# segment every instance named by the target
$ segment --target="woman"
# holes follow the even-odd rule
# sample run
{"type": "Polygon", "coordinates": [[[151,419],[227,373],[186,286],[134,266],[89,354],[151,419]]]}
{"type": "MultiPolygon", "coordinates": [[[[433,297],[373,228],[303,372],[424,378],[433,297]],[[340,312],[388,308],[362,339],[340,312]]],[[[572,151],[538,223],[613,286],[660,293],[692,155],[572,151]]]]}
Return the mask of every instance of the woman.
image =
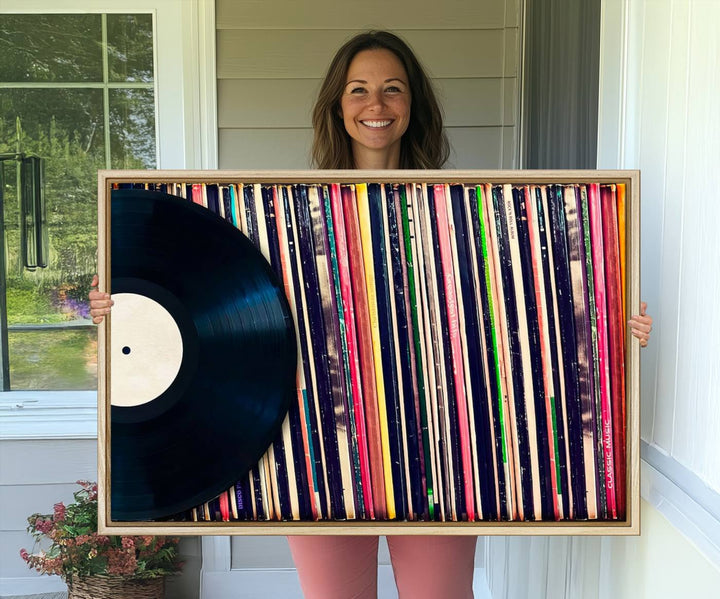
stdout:
{"type": "MultiPolygon", "coordinates": [[[[339,50],[330,65],[319,93],[312,117],[314,136],[312,155],[314,166],[323,169],[440,169],[449,156],[449,146],[442,127],[442,116],[429,79],[409,47],[396,35],[381,31],[364,33],[354,37],[339,50]]],[[[305,596],[309,599],[373,598],[377,596],[377,536],[291,536],[289,542],[305,596]]],[[[476,536],[396,536],[387,539],[400,598],[426,599],[435,598],[463,599],[472,597],[472,585],[476,536]]],[[[92,320],[98,324],[113,305],[109,295],[94,290],[90,295],[92,320]]],[[[633,333],[644,347],[647,343],[652,321],[645,313],[644,302],[640,314],[629,321],[633,333]]]]}

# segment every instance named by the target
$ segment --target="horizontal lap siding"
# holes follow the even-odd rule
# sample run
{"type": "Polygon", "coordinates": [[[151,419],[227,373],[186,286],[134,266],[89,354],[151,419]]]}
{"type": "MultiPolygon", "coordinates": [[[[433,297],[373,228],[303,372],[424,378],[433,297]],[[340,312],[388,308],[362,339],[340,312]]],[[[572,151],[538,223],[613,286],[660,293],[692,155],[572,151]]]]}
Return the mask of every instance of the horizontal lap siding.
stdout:
{"type": "Polygon", "coordinates": [[[517,168],[516,160],[520,58],[519,2],[502,0],[454,1],[440,3],[403,1],[390,3],[375,1],[361,3],[321,1],[310,4],[286,1],[277,3],[220,0],[217,4],[217,47],[219,167],[236,169],[309,168],[309,150],[312,137],[310,115],[322,77],[336,49],[356,33],[370,28],[393,29],[409,42],[433,78],[444,110],[448,136],[453,147],[448,166],[459,168],[517,168]]]}
{"type": "Polygon", "coordinates": [[[33,513],[52,513],[54,504],[61,501],[72,502],[72,493],[80,488],[74,483],[80,479],[97,480],[96,440],[56,440],[34,440],[0,441],[0,534],[2,538],[0,545],[0,579],[34,576],[19,556],[20,548],[32,549],[33,539],[26,531],[28,516],[33,513]]]}

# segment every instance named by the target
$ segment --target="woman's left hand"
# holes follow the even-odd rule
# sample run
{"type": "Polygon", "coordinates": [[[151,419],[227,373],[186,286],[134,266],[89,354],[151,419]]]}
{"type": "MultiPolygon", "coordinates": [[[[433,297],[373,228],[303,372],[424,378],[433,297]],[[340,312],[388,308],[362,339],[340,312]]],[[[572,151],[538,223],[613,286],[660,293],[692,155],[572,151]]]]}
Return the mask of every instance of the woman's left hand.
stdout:
{"type": "Polygon", "coordinates": [[[640,345],[642,347],[646,347],[648,343],[653,321],[652,317],[646,314],[647,302],[641,302],[640,309],[640,314],[632,316],[628,323],[631,328],[632,334],[639,339],[640,345]]]}

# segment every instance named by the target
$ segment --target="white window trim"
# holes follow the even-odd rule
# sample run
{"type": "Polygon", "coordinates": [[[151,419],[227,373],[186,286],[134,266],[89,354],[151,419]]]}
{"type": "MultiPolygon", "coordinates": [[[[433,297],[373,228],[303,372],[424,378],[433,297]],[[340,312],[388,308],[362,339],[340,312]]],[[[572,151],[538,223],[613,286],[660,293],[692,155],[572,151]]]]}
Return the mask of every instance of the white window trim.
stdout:
{"type": "MultiPolygon", "coordinates": [[[[77,0],[0,0],[0,14],[59,13],[153,13],[156,47],[155,84],[158,169],[217,169],[217,120],[215,46],[215,0],[93,0],[80,9],[77,0]]],[[[97,436],[97,395],[95,391],[11,391],[0,394],[0,439],[93,438],[97,436]]]]}
{"type": "Polygon", "coordinates": [[[716,567],[720,568],[720,495],[710,488],[693,472],[655,446],[642,441],[641,446],[642,463],[641,478],[641,496],[667,518],[669,522],[692,542],[716,567]]]}

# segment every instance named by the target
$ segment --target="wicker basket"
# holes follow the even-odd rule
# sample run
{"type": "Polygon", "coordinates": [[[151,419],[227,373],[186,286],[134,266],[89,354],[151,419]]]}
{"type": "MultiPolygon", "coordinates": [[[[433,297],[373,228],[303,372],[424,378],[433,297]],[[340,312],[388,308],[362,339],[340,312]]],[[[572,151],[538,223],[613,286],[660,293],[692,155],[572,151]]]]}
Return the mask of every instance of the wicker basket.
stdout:
{"type": "Polygon", "coordinates": [[[82,579],[78,578],[68,583],[68,599],[164,599],[165,577],[147,579],[135,579],[118,576],[91,576],[82,579]]]}

